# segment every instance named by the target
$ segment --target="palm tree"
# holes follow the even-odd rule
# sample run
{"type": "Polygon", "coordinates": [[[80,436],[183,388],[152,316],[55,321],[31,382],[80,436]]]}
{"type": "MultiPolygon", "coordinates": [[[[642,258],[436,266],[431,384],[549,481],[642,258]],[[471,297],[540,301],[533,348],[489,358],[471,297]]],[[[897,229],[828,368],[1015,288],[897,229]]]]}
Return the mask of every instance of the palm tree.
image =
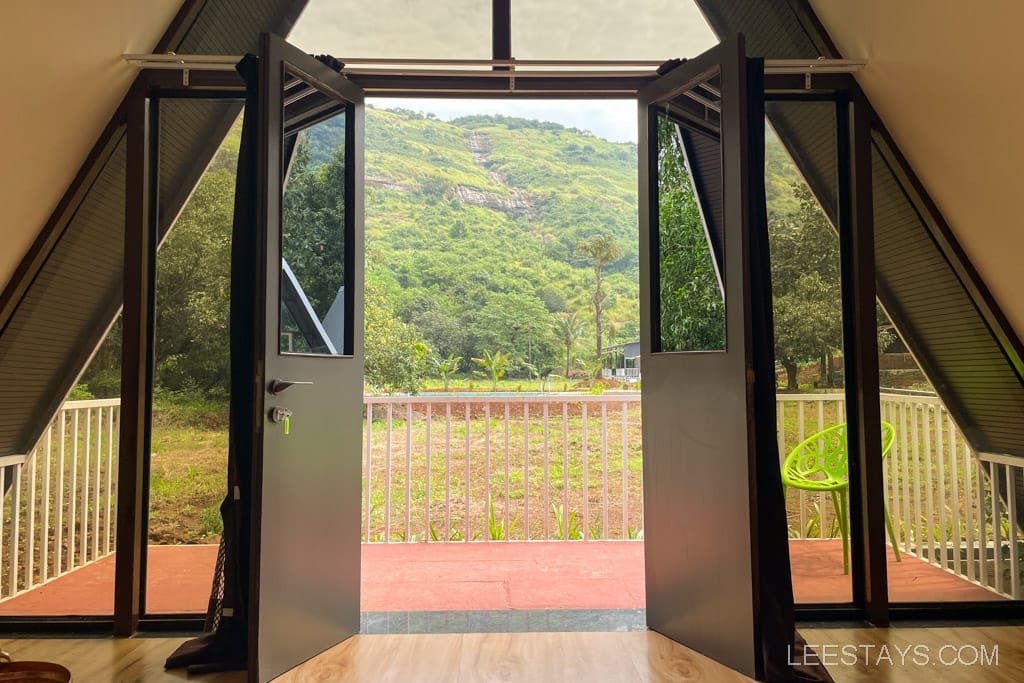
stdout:
{"type": "Polygon", "coordinates": [[[504,376],[510,362],[511,354],[507,352],[498,351],[492,352],[484,350],[482,358],[472,358],[472,361],[486,370],[492,381],[492,391],[496,391],[498,381],[504,376]]]}
{"type": "Polygon", "coordinates": [[[603,267],[620,259],[624,253],[622,248],[611,235],[597,235],[577,244],[577,251],[593,260],[595,268],[595,286],[592,301],[594,308],[596,332],[596,356],[600,358],[602,351],[602,340],[603,334],[602,327],[603,305],[606,295],[603,289],[603,267]]]}
{"type": "Polygon", "coordinates": [[[565,368],[566,378],[570,375],[572,364],[572,352],[575,344],[583,332],[583,323],[579,319],[578,313],[564,311],[553,314],[552,325],[555,333],[565,348],[565,368]]]}

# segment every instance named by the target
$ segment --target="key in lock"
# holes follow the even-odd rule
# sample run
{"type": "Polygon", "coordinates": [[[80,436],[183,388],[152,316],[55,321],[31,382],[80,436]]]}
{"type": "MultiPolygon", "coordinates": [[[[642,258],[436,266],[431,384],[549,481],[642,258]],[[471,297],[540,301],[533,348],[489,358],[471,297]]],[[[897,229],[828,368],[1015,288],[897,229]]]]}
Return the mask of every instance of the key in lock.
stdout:
{"type": "Polygon", "coordinates": [[[277,424],[283,424],[284,428],[284,434],[287,435],[290,433],[290,418],[293,414],[291,410],[283,407],[274,407],[271,411],[270,417],[271,421],[277,424]]]}

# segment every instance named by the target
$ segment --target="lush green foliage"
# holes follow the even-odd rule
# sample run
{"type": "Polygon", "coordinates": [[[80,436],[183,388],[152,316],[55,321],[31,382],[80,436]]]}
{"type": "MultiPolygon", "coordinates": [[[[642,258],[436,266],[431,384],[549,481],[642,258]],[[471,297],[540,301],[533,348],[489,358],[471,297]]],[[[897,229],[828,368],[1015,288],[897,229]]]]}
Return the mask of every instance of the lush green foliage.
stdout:
{"type": "Polygon", "coordinates": [[[471,360],[483,369],[491,380],[492,384],[492,391],[496,391],[498,383],[505,375],[510,363],[511,357],[510,353],[499,351],[493,351],[484,350],[482,357],[475,357],[471,360]]]}
{"type": "Polygon", "coordinates": [[[795,213],[771,212],[769,216],[769,233],[772,249],[772,270],[775,323],[775,356],[787,371],[787,388],[796,389],[798,366],[802,361],[824,359],[827,365],[831,355],[842,350],[842,319],[838,236],[805,184],[794,184],[792,194],[799,203],[795,213]]]}
{"type": "Polygon", "coordinates": [[[230,290],[230,252],[234,189],[234,170],[223,165],[207,172],[193,194],[187,207],[161,247],[157,261],[156,321],[155,330],[155,385],[171,391],[198,390],[210,396],[224,398],[228,393],[229,372],[228,345],[228,325],[230,290]]]}
{"type": "Polygon", "coordinates": [[[344,144],[335,147],[327,163],[316,165],[312,161],[308,143],[304,139],[297,147],[290,170],[282,208],[282,252],[317,316],[323,320],[344,283],[345,249],[344,231],[345,221],[345,171],[344,144]]]}
{"type": "Polygon", "coordinates": [[[442,379],[444,391],[447,392],[449,388],[449,383],[451,378],[459,369],[462,358],[449,354],[443,358],[435,355],[432,359],[432,364],[437,375],[442,379]]]}
{"type": "MultiPolygon", "coordinates": [[[[369,108],[366,129],[366,338],[368,383],[380,391],[417,390],[425,376],[451,376],[435,359],[469,359],[500,350],[510,356],[505,372],[514,377],[596,373],[594,358],[599,346],[638,338],[638,246],[635,145],[611,142],[557,124],[497,116],[472,116],[445,123],[429,115],[369,108]]],[[[223,398],[227,390],[230,233],[240,126],[231,132],[158,253],[156,384],[163,390],[223,398]]],[[[788,364],[814,360],[839,349],[838,261],[834,234],[775,137],[769,133],[766,151],[779,359],[788,364]]],[[[661,299],[663,348],[717,348],[724,342],[724,306],[700,217],[677,140],[662,126],[660,158],[661,299]]],[[[318,314],[327,311],[341,281],[342,245],[336,237],[341,221],[344,167],[340,144],[345,136],[339,120],[330,120],[312,129],[298,151],[283,207],[289,261],[318,314]]],[[[117,395],[119,383],[119,336],[115,329],[85,377],[82,390],[97,396],[117,395]]]]}
{"type": "Polygon", "coordinates": [[[364,310],[366,339],[364,376],[366,383],[376,389],[390,393],[401,391],[413,393],[419,390],[429,371],[430,353],[429,348],[415,327],[398,319],[389,306],[389,297],[377,283],[368,278],[366,287],[364,310]]]}
{"type": "Polygon", "coordinates": [[[553,331],[565,348],[565,378],[571,374],[573,359],[573,352],[577,341],[583,333],[583,325],[577,312],[560,311],[554,314],[552,322],[553,331]]]}
{"type": "Polygon", "coordinates": [[[701,216],[685,164],[685,155],[674,124],[666,118],[658,117],[658,226],[661,347],[662,351],[699,351],[725,348],[725,302],[701,216]]]}
{"type": "MultiPolygon", "coordinates": [[[[582,324],[594,331],[592,260],[578,249],[578,244],[600,234],[612,237],[624,251],[623,257],[604,268],[604,321],[607,326],[636,332],[637,312],[636,145],[613,143],[556,124],[503,117],[473,116],[446,123],[413,112],[369,110],[367,127],[367,263],[379,266],[375,274],[396,284],[395,309],[401,319],[418,327],[433,350],[441,356],[481,357],[484,350],[505,350],[513,355],[512,373],[526,375],[530,364],[544,374],[564,365],[563,344],[551,331],[550,314],[566,310],[577,311],[582,324]]],[[[594,355],[597,340],[592,342],[578,352],[594,355]]]]}

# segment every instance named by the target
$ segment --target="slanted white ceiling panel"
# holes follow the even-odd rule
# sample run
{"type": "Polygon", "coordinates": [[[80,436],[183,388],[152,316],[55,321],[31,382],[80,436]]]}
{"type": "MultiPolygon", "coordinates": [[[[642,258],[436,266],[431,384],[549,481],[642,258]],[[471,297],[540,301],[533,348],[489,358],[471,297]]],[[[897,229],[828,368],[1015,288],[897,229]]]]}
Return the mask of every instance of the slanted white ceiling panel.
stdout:
{"type": "Polygon", "coordinates": [[[21,1],[5,3],[0,28],[0,86],[3,92],[0,113],[0,129],[3,133],[3,152],[0,156],[0,290],[5,284],[59,201],[131,83],[135,71],[120,59],[124,52],[151,52],[181,5],[183,0],[59,0],[46,2],[21,1]]]}
{"type": "Polygon", "coordinates": [[[856,75],[895,139],[950,224],[957,237],[1019,335],[1024,335],[1024,267],[1020,264],[1024,253],[1024,212],[1021,207],[1024,160],[1024,62],[1019,58],[1020,32],[1024,22],[1024,2],[1009,0],[966,2],[962,0],[811,0],[814,9],[845,58],[867,58],[867,67],[856,75]]]}

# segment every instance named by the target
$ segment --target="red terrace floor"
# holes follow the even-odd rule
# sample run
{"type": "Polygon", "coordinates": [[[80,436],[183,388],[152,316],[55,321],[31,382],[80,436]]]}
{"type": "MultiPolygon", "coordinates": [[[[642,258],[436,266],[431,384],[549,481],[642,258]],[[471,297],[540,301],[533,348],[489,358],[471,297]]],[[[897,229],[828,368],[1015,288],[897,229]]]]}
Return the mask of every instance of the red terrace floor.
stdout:
{"type": "MultiPolygon", "coordinates": [[[[391,611],[644,608],[645,604],[643,542],[563,542],[363,545],[362,552],[362,611],[391,611]]],[[[205,612],[217,546],[154,546],[149,551],[150,582],[147,599],[149,613],[205,612]]],[[[114,559],[112,555],[0,605],[0,616],[79,614],[111,614],[114,559]]],[[[850,600],[850,582],[841,569],[841,544],[837,541],[790,541],[796,602],[841,602],[850,600]]],[[[999,600],[1003,597],[910,556],[897,563],[889,552],[890,597],[895,601],[960,600],[999,600]]]]}

